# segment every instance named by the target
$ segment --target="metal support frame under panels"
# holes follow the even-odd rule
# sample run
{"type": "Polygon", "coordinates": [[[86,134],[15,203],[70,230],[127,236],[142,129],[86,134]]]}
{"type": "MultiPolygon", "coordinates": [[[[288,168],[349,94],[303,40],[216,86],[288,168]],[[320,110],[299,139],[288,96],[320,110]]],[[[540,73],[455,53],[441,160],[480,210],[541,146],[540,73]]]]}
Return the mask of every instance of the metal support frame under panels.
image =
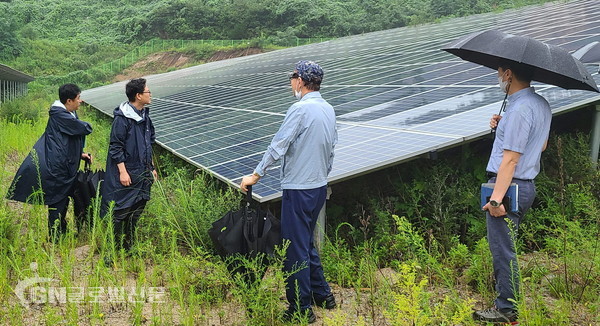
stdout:
{"type": "Polygon", "coordinates": [[[598,165],[598,159],[600,148],[600,103],[595,106],[592,129],[591,138],[590,142],[591,146],[590,157],[595,167],[599,166],[598,165]]]}
{"type": "Polygon", "coordinates": [[[326,200],[324,204],[319,213],[319,214],[314,232],[314,244],[319,253],[323,252],[322,251],[323,245],[325,238],[326,213],[326,204],[331,194],[331,187],[327,187],[327,191],[326,200]]]}
{"type": "Polygon", "coordinates": [[[28,88],[28,83],[34,80],[34,77],[31,76],[2,64],[0,64],[0,105],[4,102],[16,99],[16,98],[27,94],[28,88]]]}
{"type": "Polygon", "coordinates": [[[18,97],[26,95],[28,91],[27,83],[9,80],[0,80],[0,104],[4,102],[13,100],[18,97]]]}

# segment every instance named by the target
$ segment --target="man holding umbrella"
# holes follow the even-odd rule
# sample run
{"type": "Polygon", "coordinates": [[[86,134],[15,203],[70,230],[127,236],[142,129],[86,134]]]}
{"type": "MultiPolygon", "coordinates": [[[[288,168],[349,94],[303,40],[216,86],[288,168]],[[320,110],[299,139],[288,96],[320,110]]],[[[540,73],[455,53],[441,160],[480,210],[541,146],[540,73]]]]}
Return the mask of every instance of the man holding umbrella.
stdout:
{"type": "Polygon", "coordinates": [[[483,208],[487,213],[487,236],[492,256],[498,294],[494,308],[474,312],[474,319],[492,322],[512,322],[517,320],[517,309],[515,305],[519,292],[519,273],[514,240],[517,231],[524,215],[531,206],[535,197],[535,185],[533,180],[539,172],[541,152],[545,150],[547,143],[552,115],[548,102],[530,87],[533,70],[528,66],[501,59],[498,70],[498,80],[502,91],[508,94],[508,103],[504,116],[494,115],[490,121],[490,128],[497,128],[495,140],[486,170],[491,183],[496,183],[489,202],[483,208]],[[518,211],[514,212],[503,205],[503,199],[511,183],[518,184],[518,211]]]}
{"type": "Polygon", "coordinates": [[[565,49],[538,41],[530,37],[512,35],[496,30],[489,30],[470,34],[451,43],[442,49],[465,60],[497,70],[500,87],[507,96],[502,106],[506,105],[503,116],[494,115],[490,122],[490,128],[497,128],[496,135],[489,161],[486,169],[491,183],[495,183],[489,202],[483,206],[487,219],[487,235],[492,255],[498,295],[493,308],[474,312],[473,317],[478,321],[514,323],[517,318],[517,306],[520,282],[514,240],[520,223],[535,198],[535,185],[533,180],[540,171],[540,157],[547,144],[552,114],[548,102],[530,87],[530,82],[534,80],[568,89],[578,89],[599,92],[594,80],[584,66],[565,49]],[[505,207],[504,199],[511,183],[516,183],[518,188],[518,207],[505,207]]]}
{"type": "Polygon", "coordinates": [[[331,310],[337,305],[324,275],[320,259],[313,243],[313,235],[319,213],[325,202],[327,189],[327,177],[332,167],[335,146],[337,142],[336,117],[333,107],[322,98],[319,91],[323,76],[323,70],[316,62],[303,60],[296,63],[294,72],[290,74],[289,78],[294,96],[299,100],[289,108],[283,122],[253,174],[243,178],[240,187],[247,192],[247,186],[256,184],[261,177],[265,175],[267,168],[277,160],[281,160],[281,186],[283,190],[281,221],[281,238],[290,240],[290,245],[286,253],[285,272],[295,272],[286,279],[286,296],[290,305],[283,318],[289,320],[300,317],[308,319],[309,324],[317,320],[311,308],[311,302],[331,310]]]}

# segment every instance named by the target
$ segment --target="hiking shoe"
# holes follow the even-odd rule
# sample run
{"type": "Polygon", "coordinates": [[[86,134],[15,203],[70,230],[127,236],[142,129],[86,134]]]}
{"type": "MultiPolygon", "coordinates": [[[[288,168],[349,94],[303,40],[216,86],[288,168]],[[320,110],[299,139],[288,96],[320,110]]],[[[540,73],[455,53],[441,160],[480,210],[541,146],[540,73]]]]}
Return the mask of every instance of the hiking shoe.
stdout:
{"type": "Polygon", "coordinates": [[[299,310],[299,311],[291,307],[284,312],[283,317],[283,321],[285,322],[300,321],[308,321],[309,324],[314,323],[316,320],[316,316],[313,311],[312,308],[303,309],[299,310]]]}
{"type": "Polygon", "coordinates": [[[517,322],[518,315],[517,312],[513,310],[501,311],[494,307],[489,309],[483,310],[474,311],[473,316],[474,320],[481,321],[496,323],[507,323],[511,325],[518,325],[514,323],[517,322]]]}
{"type": "Polygon", "coordinates": [[[329,310],[334,309],[336,306],[336,302],[333,293],[330,293],[330,294],[323,298],[317,298],[313,297],[313,302],[314,306],[320,307],[329,310]]]}

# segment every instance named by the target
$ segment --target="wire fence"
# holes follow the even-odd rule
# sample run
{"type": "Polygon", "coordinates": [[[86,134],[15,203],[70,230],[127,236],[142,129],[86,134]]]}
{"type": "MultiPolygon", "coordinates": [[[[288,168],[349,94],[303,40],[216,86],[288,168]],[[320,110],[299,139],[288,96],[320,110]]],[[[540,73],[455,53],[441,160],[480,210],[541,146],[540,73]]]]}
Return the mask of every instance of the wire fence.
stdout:
{"type": "MultiPolygon", "coordinates": [[[[219,46],[245,46],[249,47],[258,45],[261,41],[256,39],[230,40],[213,40],[209,39],[193,40],[176,40],[152,39],[137,47],[122,57],[114,60],[86,70],[75,71],[63,76],[44,76],[37,78],[37,81],[44,83],[58,84],[64,82],[73,82],[78,81],[82,83],[93,83],[97,73],[91,72],[92,69],[104,75],[110,75],[121,72],[143,58],[151,54],[165,51],[181,49],[196,46],[208,45],[219,46]]],[[[322,42],[334,39],[332,38],[292,38],[287,40],[278,40],[277,45],[290,47],[322,42]]]]}
{"type": "MultiPolygon", "coordinates": [[[[173,49],[180,49],[193,46],[209,45],[218,46],[250,46],[258,41],[249,39],[237,40],[213,40],[209,39],[193,40],[170,40],[154,39],[146,42],[140,46],[134,49],[123,57],[102,65],[101,66],[102,71],[119,72],[136,62],[141,58],[151,54],[173,49]]],[[[297,46],[323,42],[334,38],[297,38],[284,42],[278,42],[278,45],[287,46],[297,46]]]]}

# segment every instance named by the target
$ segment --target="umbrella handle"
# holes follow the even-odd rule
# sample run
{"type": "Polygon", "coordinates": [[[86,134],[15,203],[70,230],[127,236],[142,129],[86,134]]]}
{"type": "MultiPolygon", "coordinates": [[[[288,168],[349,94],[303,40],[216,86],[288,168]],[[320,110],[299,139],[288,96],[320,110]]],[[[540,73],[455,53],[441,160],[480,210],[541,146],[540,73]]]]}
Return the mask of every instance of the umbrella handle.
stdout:
{"type": "MultiPolygon", "coordinates": [[[[499,112],[498,115],[501,116],[502,114],[506,109],[508,93],[508,89],[507,91],[504,98],[499,112]]],[[[497,127],[491,129],[491,133],[494,134],[496,131],[497,127]]],[[[510,84],[509,84],[508,88],[509,86],[509,90],[510,88],[510,84]]]]}
{"type": "Polygon", "coordinates": [[[246,200],[246,201],[248,204],[251,203],[252,199],[252,187],[250,184],[248,187],[247,185],[246,200]]]}
{"type": "MultiPolygon", "coordinates": [[[[86,159],[84,159],[84,171],[90,171],[91,169],[91,164],[90,160],[86,159]]],[[[91,154],[87,154],[90,155],[91,158],[91,154]]]]}

